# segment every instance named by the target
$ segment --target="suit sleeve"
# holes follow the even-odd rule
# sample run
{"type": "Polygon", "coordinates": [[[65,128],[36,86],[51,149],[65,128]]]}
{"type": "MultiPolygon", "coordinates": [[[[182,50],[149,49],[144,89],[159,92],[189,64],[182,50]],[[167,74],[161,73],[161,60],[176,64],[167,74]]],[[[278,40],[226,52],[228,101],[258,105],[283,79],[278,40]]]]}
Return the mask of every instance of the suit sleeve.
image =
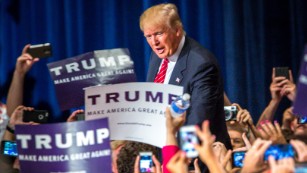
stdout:
{"type": "Polygon", "coordinates": [[[208,62],[203,64],[198,67],[190,82],[191,103],[191,107],[188,113],[187,124],[196,124],[200,125],[204,120],[209,120],[210,122],[215,121],[220,118],[213,116],[220,116],[221,110],[223,106],[223,102],[221,102],[221,98],[223,91],[220,74],[217,66],[213,63],[208,62]]]}

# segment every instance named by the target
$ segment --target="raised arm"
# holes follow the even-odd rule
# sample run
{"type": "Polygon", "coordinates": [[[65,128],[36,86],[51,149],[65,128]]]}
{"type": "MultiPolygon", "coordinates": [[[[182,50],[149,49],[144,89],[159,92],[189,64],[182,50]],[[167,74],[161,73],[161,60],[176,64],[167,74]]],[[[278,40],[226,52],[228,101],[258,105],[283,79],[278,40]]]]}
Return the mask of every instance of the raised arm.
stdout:
{"type": "Polygon", "coordinates": [[[264,110],[259,119],[257,123],[257,127],[262,121],[267,120],[272,121],[275,113],[283,96],[281,93],[283,86],[286,82],[287,79],[284,77],[275,77],[275,68],[273,68],[272,75],[272,81],[270,85],[271,99],[271,100],[267,106],[264,110]]]}
{"type": "Polygon", "coordinates": [[[16,107],[23,104],[23,95],[24,81],[26,73],[30,70],[33,64],[39,60],[38,58],[33,58],[30,54],[26,53],[28,48],[30,47],[30,43],[23,48],[22,53],[18,58],[16,62],[15,70],[14,72],[12,81],[9,90],[7,98],[7,110],[8,116],[12,116],[11,115],[16,107]]]}

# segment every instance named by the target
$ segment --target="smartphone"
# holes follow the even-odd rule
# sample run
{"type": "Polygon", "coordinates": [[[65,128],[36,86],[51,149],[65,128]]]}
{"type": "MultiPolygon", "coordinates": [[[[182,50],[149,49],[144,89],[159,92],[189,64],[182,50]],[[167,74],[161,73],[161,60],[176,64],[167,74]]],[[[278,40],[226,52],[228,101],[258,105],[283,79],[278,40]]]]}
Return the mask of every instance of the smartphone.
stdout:
{"type": "Polygon", "coordinates": [[[307,124],[307,116],[300,116],[300,115],[296,118],[298,119],[297,123],[300,124],[307,124]]]}
{"type": "Polygon", "coordinates": [[[9,141],[3,140],[1,143],[1,154],[6,155],[4,156],[16,157],[18,156],[17,147],[17,143],[14,141],[9,141]]]}
{"type": "Polygon", "coordinates": [[[189,125],[191,126],[185,126],[181,127],[179,131],[180,139],[180,146],[181,150],[185,152],[187,157],[190,158],[194,158],[198,156],[198,152],[195,150],[194,145],[194,144],[199,143],[195,130],[195,126],[193,125],[189,125]]]}
{"type": "Polygon", "coordinates": [[[48,123],[49,117],[49,112],[46,110],[36,110],[30,111],[24,110],[23,113],[23,122],[27,122],[34,121],[32,122],[43,124],[48,123]]]}
{"type": "Polygon", "coordinates": [[[277,77],[282,76],[288,78],[286,79],[290,79],[289,74],[289,67],[275,67],[275,77],[277,77]]]}
{"type": "Polygon", "coordinates": [[[76,116],[76,120],[79,121],[84,121],[85,119],[85,114],[83,113],[77,113],[76,116]]]}
{"type": "Polygon", "coordinates": [[[295,151],[291,144],[277,144],[276,145],[272,145],[265,151],[264,156],[264,160],[267,161],[269,156],[271,155],[276,159],[274,160],[279,160],[283,158],[287,158],[290,157],[294,158],[295,156],[295,151]]]}
{"type": "Polygon", "coordinates": [[[243,162],[245,155],[246,151],[233,151],[232,154],[232,163],[233,167],[237,167],[242,168],[243,166],[243,162]]]}
{"type": "Polygon", "coordinates": [[[143,173],[150,173],[152,172],[151,168],[153,165],[152,156],[152,152],[140,152],[139,155],[140,155],[139,168],[140,172],[143,173]]]}
{"type": "Polygon", "coordinates": [[[52,55],[52,51],[51,44],[49,43],[46,43],[42,44],[32,45],[28,48],[27,53],[28,53],[34,58],[41,58],[50,57],[52,55]]]}

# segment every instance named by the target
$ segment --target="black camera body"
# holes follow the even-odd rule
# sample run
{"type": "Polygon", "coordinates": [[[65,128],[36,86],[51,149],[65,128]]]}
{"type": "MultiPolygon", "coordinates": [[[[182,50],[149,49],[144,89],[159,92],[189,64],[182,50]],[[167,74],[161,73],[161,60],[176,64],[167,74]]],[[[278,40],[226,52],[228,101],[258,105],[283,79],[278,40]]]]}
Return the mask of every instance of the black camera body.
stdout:
{"type": "Polygon", "coordinates": [[[224,106],[225,117],[225,121],[229,121],[236,120],[236,116],[238,112],[238,110],[236,106],[224,106]]]}
{"type": "Polygon", "coordinates": [[[27,53],[28,53],[34,58],[43,58],[52,56],[52,51],[51,44],[49,43],[45,43],[43,44],[31,45],[27,51],[27,53]]]}
{"type": "Polygon", "coordinates": [[[23,122],[32,122],[30,121],[37,123],[43,124],[48,123],[49,118],[49,114],[47,110],[38,110],[28,111],[24,110],[23,113],[23,122]]]}

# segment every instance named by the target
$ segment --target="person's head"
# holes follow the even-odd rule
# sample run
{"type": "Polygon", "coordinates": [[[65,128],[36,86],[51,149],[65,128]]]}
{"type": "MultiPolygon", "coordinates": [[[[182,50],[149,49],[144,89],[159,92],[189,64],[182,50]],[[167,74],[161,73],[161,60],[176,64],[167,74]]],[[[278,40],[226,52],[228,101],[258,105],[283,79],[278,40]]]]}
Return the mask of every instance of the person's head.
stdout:
{"type": "Polygon", "coordinates": [[[167,58],[174,54],[178,47],[182,37],[184,34],[183,26],[180,18],[178,12],[177,8],[174,4],[168,3],[164,3],[162,4],[156,5],[149,8],[141,15],[140,20],[140,28],[143,32],[146,39],[152,50],[156,53],[159,58],[167,58]]]}
{"type": "Polygon", "coordinates": [[[240,147],[245,147],[245,144],[243,139],[242,136],[244,132],[246,133],[247,131],[245,127],[239,123],[235,121],[229,121],[227,122],[226,122],[228,133],[230,137],[231,141],[231,142],[233,149],[242,148],[240,147]]]}
{"type": "Polygon", "coordinates": [[[118,173],[117,165],[116,161],[117,163],[118,154],[119,152],[126,143],[127,141],[116,140],[111,142],[112,154],[112,172],[114,173],[118,173]]]}
{"type": "Polygon", "coordinates": [[[136,157],[139,155],[139,152],[149,151],[153,152],[154,155],[157,155],[157,147],[155,147],[151,145],[138,142],[131,141],[127,141],[123,147],[120,150],[117,156],[117,167],[118,173],[130,173],[134,172],[134,165],[136,157]]]}
{"type": "Polygon", "coordinates": [[[298,124],[298,119],[297,117],[295,118],[294,119],[291,124],[291,129],[293,132],[294,138],[302,140],[305,142],[307,141],[307,124],[298,124]]]}

